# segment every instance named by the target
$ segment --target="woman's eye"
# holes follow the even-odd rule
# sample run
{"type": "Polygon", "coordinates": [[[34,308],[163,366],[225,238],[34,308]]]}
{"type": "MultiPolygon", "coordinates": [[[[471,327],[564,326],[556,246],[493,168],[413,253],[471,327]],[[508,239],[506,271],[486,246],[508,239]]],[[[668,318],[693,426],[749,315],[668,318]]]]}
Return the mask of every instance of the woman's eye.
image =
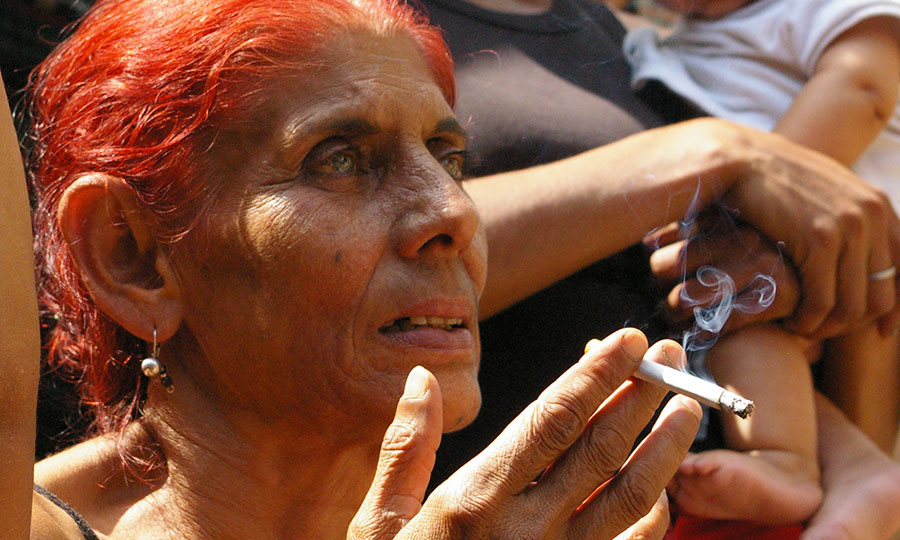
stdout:
{"type": "Polygon", "coordinates": [[[334,151],[316,160],[311,168],[313,173],[322,174],[331,174],[344,175],[351,174],[357,171],[359,163],[357,154],[353,149],[347,148],[338,151],[334,151]]]}
{"type": "Polygon", "coordinates": [[[463,180],[463,154],[460,152],[446,155],[440,160],[441,164],[454,180],[463,180]]]}

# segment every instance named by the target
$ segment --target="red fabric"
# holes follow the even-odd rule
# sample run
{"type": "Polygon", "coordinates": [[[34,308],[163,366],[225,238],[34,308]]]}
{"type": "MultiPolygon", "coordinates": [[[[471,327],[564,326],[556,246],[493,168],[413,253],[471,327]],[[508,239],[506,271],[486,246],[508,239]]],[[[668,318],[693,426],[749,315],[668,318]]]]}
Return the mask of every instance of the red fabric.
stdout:
{"type": "Polygon", "coordinates": [[[746,521],[723,521],[696,517],[682,514],[673,519],[673,524],[663,540],[797,540],[802,532],[802,526],[773,527],[746,521]]]}

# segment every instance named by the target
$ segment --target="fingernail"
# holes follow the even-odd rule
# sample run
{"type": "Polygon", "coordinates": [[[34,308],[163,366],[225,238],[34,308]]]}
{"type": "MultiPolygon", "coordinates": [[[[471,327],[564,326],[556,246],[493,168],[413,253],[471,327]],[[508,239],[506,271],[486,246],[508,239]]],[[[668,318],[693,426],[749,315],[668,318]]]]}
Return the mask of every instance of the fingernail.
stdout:
{"type": "Polygon", "coordinates": [[[658,249],[651,254],[650,259],[650,264],[651,270],[655,273],[668,269],[679,267],[678,263],[682,255],[683,247],[679,244],[669,244],[658,249]]]}
{"type": "Polygon", "coordinates": [[[594,339],[589,340],[586,344],[584,348],[584,352],[586,353],[590,351],[593,347],[601,343],[600,340],[594,338],[594,339]]]}
{"type": "Polygon", "coordinates": [[[428,385],[429,379],[427,370],[421,366],[417,366],[413,368],[408,376],[403,393],[404,397],[421,397],[425,396],[428,390],[428,385]]]}
{"type": "Polygon", "coordinates": [[[645,351],[644,344],[644,340],[640,339],[639,332],[633,331],[625,333],[622,337],[622,347],[624,352],[633,362],[640,362],[645,351]]]}
{"type": "Polygon", "coordinates": [[[688,409],[690,413],[694,416],[698,423],[701,423],[702,410],[699,405],[694,399],[687,396],[682,395],[678,394],[673,399],[677,399],[681,407],[688,409]],[[700,415],[698,416],[697,410],[701,411],[700,415]]]}

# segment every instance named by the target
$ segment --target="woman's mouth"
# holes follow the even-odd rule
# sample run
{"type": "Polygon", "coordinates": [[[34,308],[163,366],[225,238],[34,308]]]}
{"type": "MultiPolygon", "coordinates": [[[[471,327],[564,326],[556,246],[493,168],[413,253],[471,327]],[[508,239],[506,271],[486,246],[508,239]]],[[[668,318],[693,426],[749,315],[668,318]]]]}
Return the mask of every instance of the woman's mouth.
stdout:
{"type": "Polygon", "coordinates": [[[378,331],[384,334],[391,334],[404,331],[409,331],[423,327],[434,328],[449,331],[459,328],[464,328],[463,319],[459,318],[449,318],[437,316],[412,316],[394,320],[383,326],[378,331]]]}

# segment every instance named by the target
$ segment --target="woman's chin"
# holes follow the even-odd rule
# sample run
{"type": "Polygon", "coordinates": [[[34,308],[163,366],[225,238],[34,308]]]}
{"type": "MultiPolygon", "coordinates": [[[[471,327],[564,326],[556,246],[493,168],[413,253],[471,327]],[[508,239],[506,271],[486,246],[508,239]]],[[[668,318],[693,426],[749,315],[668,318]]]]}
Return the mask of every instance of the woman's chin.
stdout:
{"type": "Polygon", "coordinates": [[[473,422],[479,412],[481,404],[481,394],[476,375],[471,380],[463,381],[457,381],[451,386],[441,385],[443,404],[443,432],[447,433],[459,430],[467,426],[473,422]]]}

